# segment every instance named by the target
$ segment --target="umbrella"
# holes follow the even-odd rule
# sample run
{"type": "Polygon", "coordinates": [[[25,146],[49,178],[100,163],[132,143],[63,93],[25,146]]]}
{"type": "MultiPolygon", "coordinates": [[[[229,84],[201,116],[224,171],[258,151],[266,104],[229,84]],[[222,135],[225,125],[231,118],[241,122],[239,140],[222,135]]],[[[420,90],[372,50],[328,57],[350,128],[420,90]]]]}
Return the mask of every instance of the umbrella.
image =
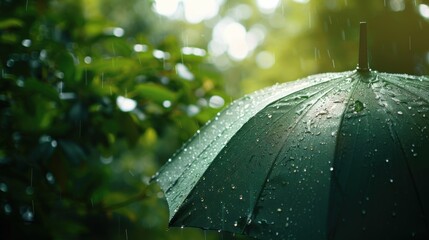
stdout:
{"type": "Polygon", "coordinates": [[[170,226],[181,226],[220,230],[247,235],[262,239],[429,239],[429,77],[398,74],[379,73],[368,68],[366,44],[366,24],[361,22],[361,33],[359,63],[355,71],[314,75],[294,82],[276,85],[253,93],[234,102],[194,135],[161,169],[154,177],[164,192],[169,206],[170,226]]]}

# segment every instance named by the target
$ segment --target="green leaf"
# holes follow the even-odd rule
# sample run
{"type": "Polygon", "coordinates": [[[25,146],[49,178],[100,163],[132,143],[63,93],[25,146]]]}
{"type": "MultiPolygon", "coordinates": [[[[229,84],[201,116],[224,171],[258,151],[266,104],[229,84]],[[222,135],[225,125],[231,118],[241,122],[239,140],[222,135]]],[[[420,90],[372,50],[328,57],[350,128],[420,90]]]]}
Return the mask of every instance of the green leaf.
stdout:
{"type": "Polygon", "coordinates": [[[131,96],[138,96],[148,100],[150,100],[160,104],[166,100],[172,101],[176,99],[176,94],[170,90],[160,85],[158,85],[151,83],[147,83],[149,84],[140,84],[135,90],[131,92],[131,96]]]}
{"type": "Polygon", "coordinates": [[[62,149],[67,157],[72,163],[77,164],[79,163],[86,158],[86,155],[82,148],[79,145],[72,141],[65,140],[61,140],[60,142],[59,140],[59,145],[62,149]]]}
{"type": "Polygon", "coordinates": [[[46,143],[41,143],[37,145],[35,149],[32,151],[31,158],[35,161],[43,161],[47,160],[51,157],[54,152],[55,149],[54,148],[50,142],[44,142],[46,143]]]}
{"type": "Polygon", "coordinates": [[[0,29],[4,29],[16,27],[21,27],[25,24],[19,19],[14,18],[10,18],[2,21],[0,21],[0,29]]]}
{"type": "Polygon", "coordinates": [[[58,102],[60,101],[58,92],[51,86],[47,84],[45,84],[37,80],[33,79],[27,79],[25,82],[24,89],[32,94],[39,94],[43,97],[47,99],[54,100],[52,101],[58,102]]]}
{"type": "Polygon", "coordinates": [[[0,41],[4,43],[14,44],[15,43],[18,41],[18,36],[15,34],[9,33],[5,33],[0,35],[0,41]]]}
{"type": "Polygon", "coordinates": [[[70,52],[62,51],[57,54],[54,58],[57,65],[58,69],[64,73],[64,80],[69,83],[74,83],[75,77],[76,68],[75,67],[75,63],[73,57],[70,52]]]}

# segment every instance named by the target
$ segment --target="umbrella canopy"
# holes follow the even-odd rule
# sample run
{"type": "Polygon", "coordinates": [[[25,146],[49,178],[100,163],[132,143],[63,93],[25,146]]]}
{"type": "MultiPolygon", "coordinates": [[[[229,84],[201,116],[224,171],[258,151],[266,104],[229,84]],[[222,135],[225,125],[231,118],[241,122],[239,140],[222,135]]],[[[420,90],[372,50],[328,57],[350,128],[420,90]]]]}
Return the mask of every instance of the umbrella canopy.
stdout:
{"type": "Polygon", "coordinates": [[[365,24],[361,27],[361,51],[358,69],[354,71],[314,75],[297,81],[273,86],[246,96],[234,102],[200,130],[164,165],[155,178],[165,193],[169,206],[171,226],[186,226],[221,230],[248,235],[262,239],[429,239],[429,78],[398,74],[381,73],[369,70],[366,59],[365,24]]]}

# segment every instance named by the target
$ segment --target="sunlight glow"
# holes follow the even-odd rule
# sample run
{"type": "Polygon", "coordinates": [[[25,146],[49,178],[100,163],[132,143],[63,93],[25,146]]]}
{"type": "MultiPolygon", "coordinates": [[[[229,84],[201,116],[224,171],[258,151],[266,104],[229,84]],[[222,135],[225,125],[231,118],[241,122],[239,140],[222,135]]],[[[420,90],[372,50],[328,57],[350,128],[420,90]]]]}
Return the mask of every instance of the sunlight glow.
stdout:
{"type": "Polygon", "coordinates": [[[217,0],[183,0],[184,6],[185,19],[190,23],[198,23],[204,20],[209,19],[217,15],[219,10],[219,4],[217,0]]]}
{"type": "Polygon", "coordinates": [[[180,0],[155,0],[153,6],[153,10],[159,14],[164,16],[171,17],[176,11],[178,7],[179,1],[180,0]]]}
{"type": "Polygon", "coordinates": [[[389,5],[392,11],[398,12],[401,11],[405,10],[405,4],[404,0],[390,0],[389,5]]]}
{"type": "Polygon", "coordinates": [[[277,7],[279,4],[280,0],[256,0],[257,5],[261,12],[264,13],[268,14],[274,12],[277,7]]]}
{"type": "Polygon", "coordinates": [[[427,19],[429,19],[429,6],[425,4],[420,4],[419,7],[419,12],[421,16],[427,19]]]}
{"type": "Polygon", "coordinates": [[[154,0],[153,9],[156,13],[170,18],[177,17],[181,17],[189,23],[196,24],[208,19],[210,19],[214,17],[218,14],[220,5],[223,3],[223,0],[154,0]]]}
{"type": "Polygon", "coordinates": [[[301,3],[301,4],[305,4],[309,3],[310,0],[294,0],[294,2],[301,3]]]}
{"type": "Polygon", "coordinates": [[[268,69],[272,67],[275,63],[275,56],[271,52],[265,51],[261,51],[263,52],[258,53],[256,57],[256,62],[258,66],[259,67],[263,69],[268,69]]]}
{"type": "Polygon", "coordinates": [[[239,20],[244,20],[248,19],[252,16],[253,12],[252,8],[249,5],[245,4],[240,4],[236,6],[229,10],[229,14],[228,15],[233,17],[234,19],[239,20]]]}
{"type": "Polygon", "coordinates": [[[254,51],[258,45],[259,45],[263,42],[265,35],[264,31],[258,25],[252,26],[248,32],[245,27],[240,23],[231,18],[227,17],[218,22],[213,29],[212,38],[209,44],[208,48],[211,55],[216,57],[220,56],[226,52],[230,58],[236,61],[242,60],[254,51]]]}
{"type": "Polygon", "coordinates": [[[244,59],[247,55],[249,51],[248,42],[247,44],[246,37],[246,30],[242,24],[236,22],[232,22],[226,26],[223,32],[222,36],[224,40],[227,44],[228,45],[228,49],[227,51],[229,56],[236,60],[240,60],[244,59]]]}

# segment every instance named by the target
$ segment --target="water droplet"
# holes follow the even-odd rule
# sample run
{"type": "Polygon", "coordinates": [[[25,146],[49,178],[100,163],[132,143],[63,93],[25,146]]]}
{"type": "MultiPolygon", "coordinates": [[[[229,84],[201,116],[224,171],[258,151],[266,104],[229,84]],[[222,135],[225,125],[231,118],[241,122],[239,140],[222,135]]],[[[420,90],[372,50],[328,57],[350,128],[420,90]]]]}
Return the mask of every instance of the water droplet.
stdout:
{"type": "Polygon", "coordinates": [[[25,39],[22,41],[22,45],[25,47],[30,47],[32,43],[33,42],[29,39],[25,39]]]}
{"type": "Polygon", "coordinates": [[[277,212],[282,212],[282,210],[283,209],[279,208],[278,207],[277,212]]]}
{"type": "MultiPolygon", "coordinates": [[[[200,108],[197,106],[192,104],[188,106],[186,110],[187,115],[192,117],[193,116],[197,115],[200,111],[200,108]]],[[[215,120],[218,120],[218,117],[216,117],[215,120]]]]}
{"type": "Polygon", "coordinates": [[[404,113],[402,111],[398,111],[397,113],[398,115],[402,115],[404,113]]]}
{"type": "Polygon", "coordinates": [[[384,160],[386,161],[387,164],[389,161],[389,159],[384,160]]]}
{"type": "Polygon", "coordinates": [[[124,112],[128,112],[132,111],[136,108],[137,104],[137,103],[135,100],[121,96],[118,96],[116,100],[116,103],[120,110],[124,112]]]}
{"type": "Polygon", "coordinates": [[[16,86],[23,87],[25,86],[25,81],[24,83],[23,79],[17,79],[16,84],[18,85],[16,86]]]}
{"type": "Polygon", "coordinates": [[[332,167],[331,166],[330,171],[333,171],[335,169],[332,167]]]}
{"type": "Polygon", "coordinates": [[[47,182],[51,184],[55,183],[55,179],[52,173],[49,172],[45,174],[47,175],[45,176],[47,181],[49,181],[47,182]]]}
{"type": "Polygon", "coordinates": [[[237,221],[234,222],[234,227],[237,227],[238,225],[237,221]]]}
{"type": "Polygon", "coordinates": [[[6,203],[3,208],[6,215],[8,215],[12,212],[12,208],[11,205],[6,203]]]}
{"type": "Polygon", "coordinates": [[[224,106],[225,102],[225,101],[221,96],[215,95],[211,97],[210,96],[209,102],[209,106],[212,108],[220,108],[224,106]]]}
{"type": "Polygon", "coordinates": [[[8,67],[13,67],[14,63],[15,63],[15,60],[13,59],[8,59],[6,65],[8,67]]]}
{"type": "Polygon", "coordinates": [[[134,51],[137,52],[146,52],[148,48],[148,46],[147,45],[139,44],[135,44],[133,47],[134,51]]]}
{"type": "Polygon", "coordinates": [[[90,56],[86,56],[85,58],[84,56],[84,61],[87,65],[88,64],[92,63],[92,58],[90,56]]]}
{"type": "Polygon", "coordinates": [[[21,215],[24,221],[26,221],[30,222],[34,220],[34,215],[32,211],[31,212],[30,208],[26,208],[26,209],[22,211],[21,215]]]}
{"type": "Polygon", "coordinates": [[[361,101],[357,100],[356,100],[354,104],[354,112],[357,113],[362,111],[365,107],[365,106],[361,101]]]}
{"type": "Polygon", "coordinates": [[[393,179],[389,179],[389,182],[392,183],[393,183],[394,180],[393,179]]]}
{"type": "Polygon", "coordinates": [[[105,164],[106,165],[112,163],[113,159],[113,156],[109,156],[105,157],[104,156],[100,156],[100,159],[101,163],[105,164]]]}
{"type": "Polygon", "coordinates": [[[165,100],[165,102],[164,100],[162,104],[164,108],[170,108],[172,104],[171,101],[167,100],[165,100]]]}
{"type": "Polygon", "coordinates": [[[236,189],[236,186],[233,184],[231,184],[231,189],[234,190],[236,189]]]}
{"type": "Polygon", "coordinates": [[[34,192],[34,188],[32,186],[28,186],[26,189],[26,193],[29,195],[32,195],[34,192]]]}
{"type": "Polygon", "coordinates": [[[8,190],[8,186],[4,183],[0,183],[0,191],[5,192],[9,191],[8,190]]]}

